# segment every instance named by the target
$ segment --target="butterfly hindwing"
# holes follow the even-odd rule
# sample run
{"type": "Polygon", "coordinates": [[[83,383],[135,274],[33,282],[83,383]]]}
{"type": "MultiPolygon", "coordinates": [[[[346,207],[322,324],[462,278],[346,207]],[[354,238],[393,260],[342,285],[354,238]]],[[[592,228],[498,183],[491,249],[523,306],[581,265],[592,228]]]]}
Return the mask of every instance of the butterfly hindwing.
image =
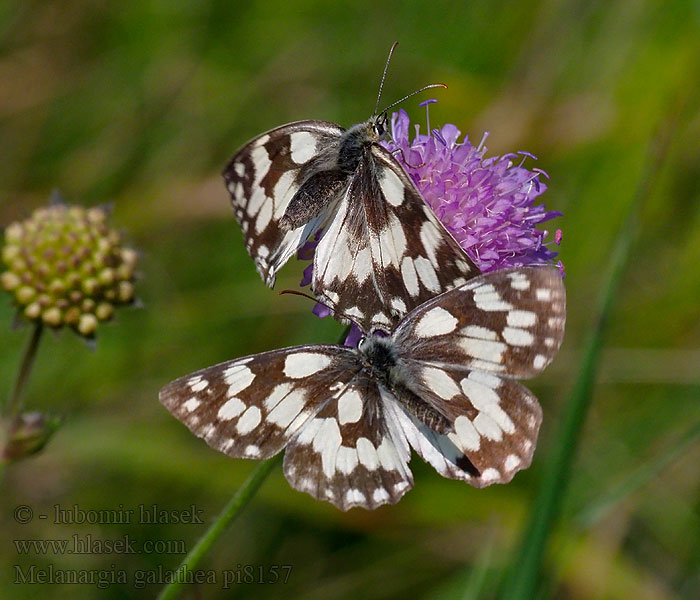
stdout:
{"type": "Polygon", "coordinates": [[[425,202],[415,185],[391,154],[379,145],[366,146],[364,157],[353,177],[347,192],[339,205],[337,215],[317,246],[314,270],[313,287],[316,294],[338,314],[350,317],[364,331],[369,332],[378,329],[389,331],[411,310],[435,295],[464,283],[479,272],[425,202]]]}
{"type": "Polygon", "coordinates": [[[337,400],[326,404],[314,417],[289,443],[284,458],[284,474],[292,486],[321,500],[329,501],[344,511],[356,506],[372,509],[387,503],[396,503],[413,485],[413,478],[408,466],[410,450],[406,440],[384,413],[385,409],[380,397],[378,385],[362,376],[357,376],[351,383],[339,389],[337,400]]]}
{"type": "Polygon", "coordinates": [[[326,215],[327,210],[321,210],[306,223],[289,230],[281,226],[281,221],[294,195],[311,176],[329,167],[329,161],[334,163],[340,137],[344,129],[333,123],[309,120],[287,124],[272,130],[257,137],[243,147],[230,161],[223,173],[231,198],[237,220],[242,230],[247,251],[253,259],[261,276],[271,288],[274,284],[277,272],[300,246],[320,227],[326,215]]]}
{"type": "Polygon", "coordinates": [[[439,411],[453,425],[450,433],[438,433],[397,405],[392,413],[414,450],[444,477],[463,480],[476,487],[509,482],[517,471],[528,467],[531,462],[541,421],[541,409],[534,395],[517,381],[478,371],[465,371],[444,366],[440,367],[413,362],[409,363],[416,380],[416,392],[431,408],[439,411]]]}

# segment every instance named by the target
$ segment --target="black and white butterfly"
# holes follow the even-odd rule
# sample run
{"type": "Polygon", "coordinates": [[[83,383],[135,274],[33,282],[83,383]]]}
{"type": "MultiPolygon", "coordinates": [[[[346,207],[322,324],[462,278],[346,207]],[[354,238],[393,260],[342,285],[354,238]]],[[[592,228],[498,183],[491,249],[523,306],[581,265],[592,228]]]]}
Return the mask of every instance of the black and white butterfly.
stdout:
{"type": "Polygon", "coordinates": [[[534,395],[515,379],[535,376],[551,362],[562,342],[565,320],[565,290],[560,276],[553,269],[525,267],[488,273],[435,297],[412,310],[387,337],[367,335],[356,349],[331,344],[298,346],[248,356],[207,368],[173,381],[160,391],[160,400],[174,416],[214,448],[232,457],[265,459],[285,449],[284,474],[293,487],[345,510],[357,506],[370,509],[399,500],[414,484],[408,465],[412,448],[444,477],[463,480],[477,487],[506,482],[531,462],[541,420],[541,409],[534,395]]]}
{"type": "Polygon", "coordinates": [[[480,272],[436,217],[413,182],[392,154],[378,143],[387,137],[387,112],[395,103],[348,130],[334,123],[312,120],[290,123],[267,132],[249,142],[235,154],[223,173],[247,249],[264,281],[272,288],[278,271],[305,241],[322,228],[323,233],[315,252],[312,288],[318,299],[339,314],[350,316],[366,333],[378,329],[390,332],[406,313],[435,295],[464,283],[480,272]]]}

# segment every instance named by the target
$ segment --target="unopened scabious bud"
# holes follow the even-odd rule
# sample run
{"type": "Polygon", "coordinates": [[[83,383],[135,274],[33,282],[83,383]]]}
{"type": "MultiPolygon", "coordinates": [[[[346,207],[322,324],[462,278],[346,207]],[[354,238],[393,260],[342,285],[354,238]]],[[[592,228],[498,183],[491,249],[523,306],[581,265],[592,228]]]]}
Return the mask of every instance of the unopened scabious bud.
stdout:
{"type": "Polygon", "coordinates": [[[108,211],[99,207],[87,208],[59,203],[37,209],[26,221],[12,223],[5,229],[0,268],[6,269],[0,275],[0,286],[12,295],[21,315],[28,319],[56,328],[67,325],[83,336],[90,337],[95,334],[99,322],[109,320],[113,315],[116,306],[131,303],[134,298],[134,272],[138,254],[132,249],[123,247],[121,234],[107,226],[108,211]]]}
{"type": "Polygon", "coordinates": [[[60,424],[60,420],[56,417],[48,416],[38,412],[32,412],[19,415],[8,422],[2,424],[4,440],[1,457],[2,462],[12,462],[39,452],[43,448],[60,424]]]}

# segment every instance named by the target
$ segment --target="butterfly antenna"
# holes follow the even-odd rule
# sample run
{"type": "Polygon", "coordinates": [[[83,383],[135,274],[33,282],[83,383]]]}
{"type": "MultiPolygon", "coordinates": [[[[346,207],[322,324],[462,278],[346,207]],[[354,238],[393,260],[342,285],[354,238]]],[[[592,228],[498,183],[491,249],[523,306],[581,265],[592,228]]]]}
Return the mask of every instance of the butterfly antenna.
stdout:
{"type": "Polygon", "coordinates": [[[392,46],[389,53],[388,57],[381,80],[375,109],[374,115],[378,114],[377,111],[379,104],[388,67],[394,52],[398,44],[397,40],[392,46]]]}
{"type": "Polygon", "coordinates": [[[423,87],[409,94],[397,101],[391,104],[381,111],[381,114],[385,112],[409,98],[419,93],[428,89],[440,87],[441,88],[447,89],[448,85],[441,83],[435,83],[423,87]]]}
{"type": "Polygon", "coordinates": [[[303,292],[296,290],[283,290],[279,292],[279,295],[289,294],[303,297],[313,301],[314,302],[326,307],[331,313],[345,319],[349,322],[356,324],[352,318],[345,314],[334,309],[323,302],[312,296],[303,292]]]}

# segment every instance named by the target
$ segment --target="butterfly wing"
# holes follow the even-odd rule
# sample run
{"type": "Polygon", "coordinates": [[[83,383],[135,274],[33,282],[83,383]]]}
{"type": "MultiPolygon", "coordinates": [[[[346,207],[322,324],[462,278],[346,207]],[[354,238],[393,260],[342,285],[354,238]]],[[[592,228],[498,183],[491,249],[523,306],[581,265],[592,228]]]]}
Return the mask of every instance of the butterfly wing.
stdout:
{"type": "Polygon", "coordinates": [[[389,331],[410,311],[435,295],[464,283],[480,273],[461,248],[433,213],[412,181],[391,154],[379,145],[369,145],[332,222],[317,247],[314,266],[313,287],[318,297],[336,312],[351,317],[365,333],[378,329],[389,331]]]}
{"type": "Polygon", "coordinates": [[[344,129],[333,123],[310,120],[296,122],[282,126],[265,133],[246,144],[231,160],[223,172],[238,222],[242,230],[247,251],[253,259],[261,276],[271,288],[274,284],[277,272],[303,243],[320,227],[326,216],[325,211],[311,219],[308,223],[290,230],[280,226],[280,222],[292,198],[307,179],[334,162],[340,137],[344,129]]]}
{"type": "Polygon", "coordinates": [[[413,481],[408,465],[410,449],[402,434],[389,426],[383,415],[376,384],[358,374],[361,368],[355,350],[337,346],[310,345],[267,352],[223,363],[175,380],[160,390],[160,400],[172,414],[213,448],[235,458],[269,458],[286,447],[284,472],[292,487],[334,504],[344,510],[357,506],[373,508],[386,503],[395,503],[412,487],[413,481]]]}
{"type": "Polygon", "coordinates": [[[254,355],[222,363],[196,372],[171,382],[160,391],[159,398],[166,408],[195,434],[203,439],[213,448],[235,458],[268,458],[281,451],[290,439],[334,396],[337,385],[347,383],[352,377],[356,359],[351,350],[338,346],[311,345],[288,348],[254,355]]]}
{"type": "Polygon", "coordinates": [[[441,435],[431,430],[405,410],[394,410],[394,416],[412,447],[444,476],[465,480],[477,487],[510,480],[516,472],[530,465],[541,421],[541,409],[533,394],[512,378],[529,377],[542,371],[553,359],[562,341],[565,321],[565,292],[561,277],[554,270],[540,267],[505,270],[483,275],[422,305],[407,316],[393,335],[409,388],[453,424],[453,432],[441,435]]]}
{"type": "Polygon", "coordinates": [[[407,441],[394,422],[386,418],[378,387],[375,383],[358,374],[348,385],[339,388],[337,402],[327,403],[315,416],[289,443],[284,458],[284,474],[292,486],[319,499],[329,501],[344,511],[357,506],[370,510],[387,503],[396,503],[413,485],[413,478],[408,466],[410,451],[407,441]]]}

